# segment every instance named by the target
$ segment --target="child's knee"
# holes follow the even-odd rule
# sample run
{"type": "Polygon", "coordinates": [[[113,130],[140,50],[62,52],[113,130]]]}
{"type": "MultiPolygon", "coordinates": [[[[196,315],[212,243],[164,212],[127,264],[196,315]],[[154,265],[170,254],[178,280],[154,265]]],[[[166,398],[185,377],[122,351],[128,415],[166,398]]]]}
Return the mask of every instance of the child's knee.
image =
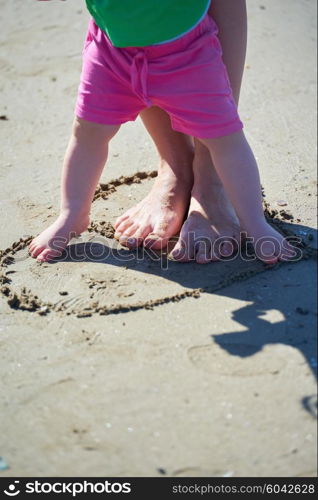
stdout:
{"type": "Polygon", "coordinates": [[[82,119],[78,117],[75,117],[73,125],[73,135],[76,139],[81,140],[100,141],[105,141],[107,142],[116,134],[120,127],[120,125],[106,125],[88,121],[82,119]]]}

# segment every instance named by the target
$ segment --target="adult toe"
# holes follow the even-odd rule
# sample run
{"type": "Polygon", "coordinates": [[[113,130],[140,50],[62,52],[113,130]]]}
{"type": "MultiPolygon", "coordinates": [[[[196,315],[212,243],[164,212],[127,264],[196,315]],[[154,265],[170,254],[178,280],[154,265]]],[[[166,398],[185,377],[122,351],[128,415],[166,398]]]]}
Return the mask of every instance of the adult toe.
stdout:
{"type": "Polygon", "coordinates": [[[130,248],[136,248],[143,244],[145,238],[149,233],[151,230],[151,226],[147,226],[143,228],[138,228],[135,232],[130,235],[126,241],[126,246],[130,248]]]}
{"type": "Polygon", "coordinates": [[[130,216],[130,215],[126,213],[126,214],[123,215],[117,218],[115,222],[114,227],[116,229],[124,222],[131,217],[130,216]]]}
{"type": "Polygon", "coordinates": [[[211,260],[211,242],[207,240],[202,240],[197,243],[196,248],[196,252],[195,259],[198,264],[206,264],[210,262],[211,260]]]}
{"type": "Polygon", "coordinates": [[[127,240],[131,237],[136,233],[138,229],[138,225],[136,224],[132,224],[121,234],[120,235],[118,239],[119,239],[119,243],[124,246],[127,246],[127,240]]]}
{"type": "MultiPolygon", "coordinates": [[[[134,225],[133,221],[129,219],[123,221],[117,228],[114,235],[115,239],[120,239],[126,232],[127,234],[130,229],[130,227],[134,225]]],[[[136,228],[136,225],[135,226],[136,228]]]]}
{"type": "Polygon", "coordinates": [[[223,235],[222,238],[223,240],[218,250],[218,254],[222,257],[224,258],[232,256],[237,250],[239,246],[239,236],[234,234],[233,236],[223,235]]]}
{"type": "Polygon", "coordinates": [[[148,234],[144,241],[144,246],[155,250],[161,250],[167,247],[169,240],[169,238],[165,236],[153,232],[148,234]]]}
{"type": "Polygon", "coordinates": [[[170,237],[172,236],[169,222],[165,221],[161,221],[155,225],[152,231],[148,235],[145,239],[144,244],[146,247],[157,250],[161,250],[167,247],[170,237]]]}

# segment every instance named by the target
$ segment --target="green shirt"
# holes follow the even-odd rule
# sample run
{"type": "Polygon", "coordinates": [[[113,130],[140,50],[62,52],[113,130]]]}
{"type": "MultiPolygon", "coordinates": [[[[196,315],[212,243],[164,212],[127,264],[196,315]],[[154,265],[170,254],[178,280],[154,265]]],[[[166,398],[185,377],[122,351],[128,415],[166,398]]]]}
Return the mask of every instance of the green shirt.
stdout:
{"type": "Polygon", "coordinates": [[[102,30],[106,32],[114,46],[121,47],[128,47],[132,46],[139,47],[160,43],[174,39],[190,30],[193,27],[201,20],[207,11],[210,4],[210,0],[86,0],[87,7],[94,19],[96,23],[102,30]]]}

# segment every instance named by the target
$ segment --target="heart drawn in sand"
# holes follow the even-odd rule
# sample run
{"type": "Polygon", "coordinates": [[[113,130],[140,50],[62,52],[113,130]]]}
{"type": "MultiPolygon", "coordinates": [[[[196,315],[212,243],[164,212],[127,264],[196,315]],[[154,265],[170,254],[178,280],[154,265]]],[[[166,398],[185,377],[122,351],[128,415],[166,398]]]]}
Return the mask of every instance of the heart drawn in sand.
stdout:
{"type": "MultiPolygon", "coordinates": [[[[212,293],[234,282],[244,280],[265,270],[269,267],[256,260],[248,262],[238,259],[201,266],[195,263],[181,264],[168,260],[166,251],[160,253],[140,248],[133,251],[121,247],[114,239],[114,228],[109,220],[113,220],[127,208],[127,198],[130,204],[136,203],[149,191],[149,184],[157,174],[153,172],[139,172],[129,177],[121,177],[106,184],[100,184],[95,193],[92,214],[94,220],[86,232],[79,238],[72,240],[63,256],[51,263],[40,264],[28,255],[27,247],[33,237],[22,238],[0,253],[0,264],[1,268],[0,281],[1,291],[10,307],[45,315],[52,312],[80,317],[88,317],[94,314],[106,315],[153,308],[169,302],[176,302],[190,297],[197,298],[203,293],[212,293]]],[[[275,222],[283,224],[277,212],[271,213],[268,204],[265,204],[265,212],[269,219],[276,217],[275,222]]],[[[285,234],[293,234],[284,227],[280,227],[285,234]]]]}

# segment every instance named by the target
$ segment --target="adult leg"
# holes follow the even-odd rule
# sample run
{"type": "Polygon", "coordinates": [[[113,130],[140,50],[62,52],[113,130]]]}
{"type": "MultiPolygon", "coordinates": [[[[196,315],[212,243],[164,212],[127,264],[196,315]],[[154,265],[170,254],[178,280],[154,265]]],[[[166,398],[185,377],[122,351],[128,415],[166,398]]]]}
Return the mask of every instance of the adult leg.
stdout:
{"type": "Polygon", "coordinates": [[[72,237],[79,234],[85,230],[89,223],[89,215],[92,201],[96,187],[107,158],[109,140],[119,131],[119,126],[109,125],[102,125],[75,118],[72,133],[66,153],[62,171],[60,213],[56,221],[30,242],[29,251],[31,256],[42,262],[49,260],[60,255],[72,237]]]}
{"type": "Polygon", "coordinates": [[[156,107],[152,107],[141,112],[142,119],[157,148],[160,158],[160,162],[158,170],[158,175],[150,192],[140,203],[130,209],[116,221],[115,226],[116,232],[115,236],[122,244],[132,248],[142,244],[158,250],[166,246],[170,237],[174,236],[180,230],[189,206],[190,194],[193,183],[192,165],[194,154],[193,140],[188,136],[172,130],[169,116],[162,110],[156,107]]]}
{"type": "Polygon", "coordinates": [[[220,260],[221,256],[229,256],[236,248],[240,240],[240,224],[235,211],[211,160],[209,150],[199,141],[195,139],[195,156],[193,164],[194,183],[192,189],[188,216],[181,229],[179,238],[169,257],[176,261],[185,262],[193,260],[200,264],[220,260]],[[220,254],[221,246],[213,245],[218,238],[222,238],[222,251],[220,254]]]}
{"type": "MultiPolygon", "coordinates": [[[[115,226],[117,231],[116,236],[122,243],[134,247],[143,242],[153,244],[155,248],[162,248],[170,237],[180,230],[189,201],[189,185],[194,181],[188,217],[182,228],[179,240],[172,255],[177,260],[188,260],[193,257],[201,264],[212,259],[198,251],[187,234],[195,232],[195,239],[207,236],[212,240],[221,235],[239,239],[239,225],[237,217],[214,167],[208,150],[200,141],[195,141],[195,158],[192,171],[192,148],[190,139],[182,134],[173,131],[167,114],[157,108],[150,108],[141,112],[141,117],[156,145],[160,156],[160,165],[157,179],[151,192],[141,203],[132,208],[117,220],[115,226]],[[184,243],[189,245],[188,251],[184,252],[184,243]]],[[[210,12],[219,27],[219,36],[223,51],[223,59],[228,71],[234,97],[238,103],[245,57],[247,27],[245,0],[213,0],[210,12]]],[[[224,251],[230,252],[231,247],[224,245],[224,251]]],[[[213,259],[219,258],[214,254],[213,259]]]]}
{"type": "MultiPolygon", "coordinates": [[[[199,263],[206,263],[212,260],[220,260],[220,252],[216,249],[211,253],[214,241],[221,236],[225,242],[222,246],[222,256],[230,255],[233,249],[233,243],[226,243],[226,238],[231,238],[232,242],[240,242],[240,228],[238,219],[233,207],[214,166],[209,151],[202,142],[195,140],[195,158],[193,166],[194,182],[187,219],[183,225],[177,244],[171,254],[172,258],[179,261],[195,260],[199,263]],[[197,242],[210,242],[203,244],[197,242]]],[[[227,69],[234,99],[238,106],[245,60],[247,37],[247,17],[245,0],[213,0],[209,12],[218,26],[219,31],[218,36],[221,43],[223,55],[223,61],[227,69]]]]}

